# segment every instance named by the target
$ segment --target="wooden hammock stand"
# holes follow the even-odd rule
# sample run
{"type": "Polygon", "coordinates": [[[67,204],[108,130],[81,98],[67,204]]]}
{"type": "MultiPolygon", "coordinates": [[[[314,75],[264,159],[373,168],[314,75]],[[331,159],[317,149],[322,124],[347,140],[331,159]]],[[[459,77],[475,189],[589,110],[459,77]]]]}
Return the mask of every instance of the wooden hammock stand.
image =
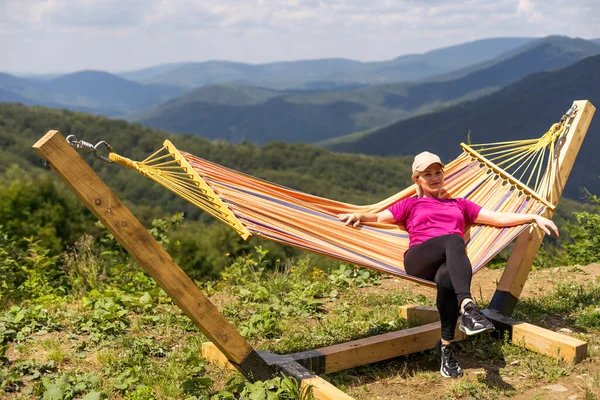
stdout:
{"type": "MultiPolygon", "coordinates": [[[[401,311],[405,318],[423,325],[416,327],[317,349],[286,355],[278,355],[255,350],[227,320],[83,159],[58,131],[50,130],[33,147],[37,152],[75,193],[145,270],[212,342],[203,344],[203,355],[210,360],[233,366],[250,380],[266,380],[283,373],[298,378],[302,387],[311,386],[316,399],[348,399],[352,398],[318,376],[392,358],[432,349],[440,336],[439,316],[435,307],[405,306],[401,311]]],[[[494,322],[497,331],[508,333],[514,343],[545,355],[562,358],[569,362],[578,362],[587,357],[587,343],[571,337],[515,320],[511,318],[543,238],[543,232],[538,229],[528,229],[519,236],[489,306],[484,312],[494,322]]],[[[559,165],[551,202],[557,204],[596,108],[587,100],[573,102],[579,108],[557,144],[556,161],[559,165]]],[[[456,340],[464,339],[465,335],[457,330],[456,340]]],[[[547,210],[544,216],[551,217],[553,211],[547,210]]]]}

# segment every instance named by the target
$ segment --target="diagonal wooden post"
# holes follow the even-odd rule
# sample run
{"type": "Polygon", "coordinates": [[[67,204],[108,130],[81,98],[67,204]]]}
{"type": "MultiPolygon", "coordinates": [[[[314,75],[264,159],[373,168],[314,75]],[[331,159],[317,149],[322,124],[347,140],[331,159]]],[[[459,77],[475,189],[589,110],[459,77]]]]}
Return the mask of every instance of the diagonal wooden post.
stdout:
{"type": "Polygon", "coordinates": [[[71,146],[59,132],[52,130],[32,146],[40,156],[46,160],[59,176],[74,192],[125,248],[183,311],[239,370],[250,380],[262,380],[271,378],[274,374],[270,367],[218,310],[136,218],[71,146]]]}
{"type": "MultiPolygon", "coordinates": [[[[517,239],[513,251],[510,256],[495,293],[488,308],[506,316],[511,316],[521,295],[525,283],[530,272],[536,255],[542,242],[544,234],[540,229],[527,229],[517,239]]],[[[561,196],[568,177],[594,114],[595,108],[589,101],[581,100],[573,103],[577,108],[577,113],[567,128],[567,132],[562,134],[558,141],[556,150],[555,161],[558,166],[558,172],[553,186],[551,202],[557,204],[561,196]]],[[[544,216],[551,218],[554,212],[550,210],[546,210],[544,216]]]]}

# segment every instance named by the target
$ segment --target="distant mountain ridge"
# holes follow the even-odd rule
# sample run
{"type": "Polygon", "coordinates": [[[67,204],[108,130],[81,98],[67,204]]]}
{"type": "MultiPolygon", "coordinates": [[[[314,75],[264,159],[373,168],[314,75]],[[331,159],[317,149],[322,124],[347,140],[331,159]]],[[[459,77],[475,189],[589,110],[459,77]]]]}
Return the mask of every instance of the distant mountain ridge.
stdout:
{"type": "Polygon", "coordinates": [[[478,40],[431,51],[421,54],[404,55],[388,61],[362,62],[346,59],[325,59],[277,62],[264,64],[249,64],[237,62],[221,61],[191,62],[182,64],[151,76],[144,70],[127,72],[126,77],[146,83],[159,83],[190,88],[217,83],[233,83],[283,89],[308,87],[317,88],[313,82],[320,82],[324,85],[355,83],[364,84],[379,84],[387,82],[413,81],[436,75],[496,57],[504,52],[535,40],[535,38],[493,38],[478,40]]]}
{"type": "Polygon", "coordinates": [[[551,43],[558,48],[563,48],[568,49],[571,57],[576,61],[591,55],[595,54],[597,49],[596,45],[600,43],[593,41],[577,38],[571,38],[563,36],[558,36],[552,35],[538,40],[532,41],[516,48],[507,51],[496,58],[484,61],[480,63],[475,63],[466,67],[452,71],[448,73],[428,78],[427,81],[443,81],[454,80],[468,75],[474,72],[502,63],[507,60],[511,59],[529,50],[533,50],[543,42],[551,43]]]}
{"type": "Polygon", "coordinates": [[[488,94],[535,72],[567,66],[586,56],[600,53],[600,45],[582,40],[557,37],[550,37],[523,46],[518,50],[511,51],[511,59],[502,56],[485,64],[486,68],[472,72],[455,80],[435,82],[403,83],[369,86],[357,89],[337,92],[314,92],[310,93],[231,85],[209,85],[190,92],[155,108],[126,116],[128,120],[139,122],[149,126],[174,132],[191,133],[214,139],[222,139],[234,142],[246,140],[261,144],[271,140],[282,140],[290,142],[316,142],[355,132],[384,126],[397,121],[466,100],[488,94]]]}
{"type": "Polygon", "coordinates": [[[48,107],[61,108],[90,112],[111,116],[119,116],[129,111],[147,108],[163,102],[182,93],[182,89],[172,86],[151,84],[147,85],[127,80],[115,75],[100,71],[82,71],[60,76],[56,78],[45,80],[33,80],[15,77],[8,74],[0,74],[0,88],[12,95],[4,94],[6,98],[20,98],[19,102],[29,105],[43,105],[48,107]]]}
{"type": "MultiPolygon", "coordinates": [[[[467,140],[467,132],[471,132],[471,140],[475,143],[485,143],[523,139],[541,136],[570,106],[573,100],[589,99],[597,108],[600,104],[600,55],[587,58],[575,64],[559,70],[534,74],[495,93],[475,101],[462,103],[439,112],[412,118],[366,134],[352,142],[334,144],[326,147],[333,151],[380,155],[408,155],[427,150],[437,153],[446,161],[456,157],[460,152],[459,143],[467,140]]],[[[572,199],[581,198],[580,187],[586,187],[595,193],[600,193],[600,166],[597,162],[597,150],[600,146],[600,115],[596,113],[569,179],[565,194],[572,199]]]]}

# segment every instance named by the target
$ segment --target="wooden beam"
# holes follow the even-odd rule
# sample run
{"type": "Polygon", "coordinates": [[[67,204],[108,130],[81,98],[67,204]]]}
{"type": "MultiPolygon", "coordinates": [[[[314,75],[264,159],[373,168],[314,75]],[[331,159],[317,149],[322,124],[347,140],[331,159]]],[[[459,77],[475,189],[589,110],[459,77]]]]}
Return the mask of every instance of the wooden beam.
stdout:
{"type": "Polygon", "coordinates": [[[520,323],[513,326],[512,339],[513,343],[539,353],[552,357],[562,359],[570,363],[577,363],[583,360],[587,357],[587,342],[559,333],[533,325],[526,323],[520,323]]]}
{"type": "Polygon", "coordinates": [[[70,145],[58,131],[50,131],[32,146],[40,156],[45,159],[61,178],[85,204],[88,208],[107,228],[144,269],[183,311],[219,349],[229,360],[238,365],[243,364],[247,357],[252,353],[251,361],[256,362],[255,351],[238,332],[206,297],[154,238],[70,145]]]}
{"type": "Polygon", "coordinates": [[[495,324],[497,331],[507,331],[510,335],[513,344],[524,347],[528,349],[551,357],[560,358],[572,363],[576,363],[581,361],[587,357],[587,342],[556,332],[530,324],[522,322],[501,314],[493,310],[487,309],[482,312],[495,324]]]}
{"type": "MultiPolygon", "coordinates": [[[[314,350],[325,356],[325,368],[324,373],[330,373],[397,357],[432,349],[441,336],[441,326],[439,322],[434,322],[425,325],[362,339],[314,350]]],[[[466,336],[458,330],[455,334],[455,340],[463,340],[466,336]]]]}
{"type": "Polygon", "coordinates": [[[202,345],[202,357],[204,358],[212,364],[216,365],[222,368],[236,370],[235,366],[229,362],[225,354],[220,351],[214,343],[210,342],[203,342],[202,345]]]}
{"type": "Polygon", "coordinates": [[[354,400],[354,398],[348,395],[342,391],[323,379],[317,376],[311,378],[305,379],[301,381],[301,390],[305,390],[309,387],[312,388],[312,392],[316,400],[354,400]]]}
{"type": "MultiPolygon", "coordinates": [[[[514,249],[509,258],[489,308],[496,310],[505,315],[511,315],[521,294],[544,235],[540,229],[525,230],[517,239],[514,249]]],[[[581,100],[573,103],[578,109],[577,113],[557,142],[555,159],[557,164],[557,175],[554,183],[551,202],[557,204],[562,194],[564,187],[591,121],[595,111],[595,107],[589,101],[581,100]]],[[[553,213],[551,210],[547,210],[544,215],[550,219],[553,213]]]]}
{"type": "Polygon", "coordinates": [[[405,319],[410,323],[416,325],[421,325],[428,324],[434,322],[440,321],[439,310],[435,307],[431,306],[409,305],[404,305],[400,307],[399,312],[401,318],[405,319]]]}

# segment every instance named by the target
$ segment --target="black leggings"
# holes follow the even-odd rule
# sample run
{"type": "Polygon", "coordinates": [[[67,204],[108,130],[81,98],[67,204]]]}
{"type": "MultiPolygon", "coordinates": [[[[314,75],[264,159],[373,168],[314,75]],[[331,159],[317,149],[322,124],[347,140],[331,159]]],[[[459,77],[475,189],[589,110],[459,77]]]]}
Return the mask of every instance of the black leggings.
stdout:
{"type": "Polygon", "coordinates": [[[466,298],[472,298],[470,291],[472,269],[470,261],[466,254],[464,240],[460,235],[451,234],[433,238],[410,248],[405,255],[404,260],[405,271],[410,275],[432,281],[437,284],[437,307],[439,311],[442,329],[442,339],[447,340],[453,340],[461,302],[466,298]]]}

